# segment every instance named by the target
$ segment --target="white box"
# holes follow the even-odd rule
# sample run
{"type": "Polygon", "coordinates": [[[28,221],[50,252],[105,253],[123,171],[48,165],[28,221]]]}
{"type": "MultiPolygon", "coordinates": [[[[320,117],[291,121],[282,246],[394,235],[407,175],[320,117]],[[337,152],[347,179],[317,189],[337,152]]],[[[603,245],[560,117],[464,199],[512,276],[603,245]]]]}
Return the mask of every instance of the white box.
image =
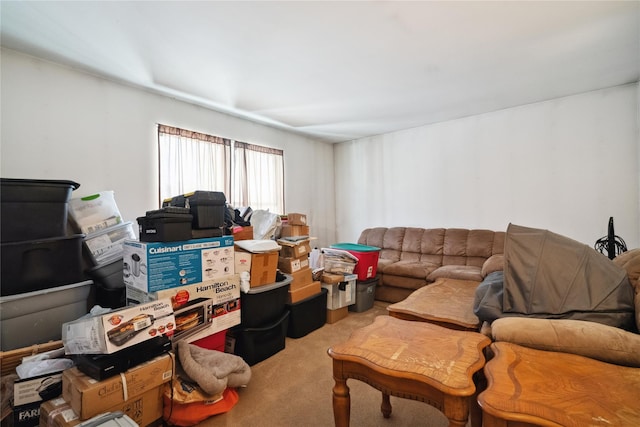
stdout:
{"type": "Polygon", "coordinates": [[[118,224],[122,222],[122,217],[118,208],[113,191],[102,191],[95,194],[79,198],[73,198],[69,200],[68,207],[70,218],[80,232],[86,234],[96,232],[118,224]]]}
{"type": "Polygon", "coordinates": [[[357,275],[350,274],[348,275],[344,275],[344,282],[330,284],[324,282],[320,285],[328,291],[327,298],[327,309],[334,310],[357,303],[356,302],[356,285],[357,275]]]}
{"type": "Polygon", "coordinates": [[[108,263],[113,260],[122,256],[124,240],[132,240],[136,238],[132,222],[126,222],[126,223],[114,226],[85,236],[84,243],[95,265],[100,265],[108,263]]]}
{"type": "Polygon", "coordinates": [[[66,354],[110,354],[162,334],[170,336],[173,332],[176,324],[170,299],[169,298],[116,310],[104,314],[82,318],[62,324],[62,340],[66,354]]]}
{"type": "Polygon", "coordinates": [[[139,289],[145,292],[154,292],[166,289],[204,282],[234,274],[234,249],[233,236],[222,236],[224,237],[199,239],[177,242],[141,242],[134,240],[125,240],[123,250],[124,284],[139,289]]]}
{"type": "Polygon", "coordinates": [[[240,288],[239,274],[234,274],[220,279],[149,293],[127,286],[126,291],[127,304],[138,304],[167,298],[171,301],[174,311],[178,311],[189,303],[199,299],[212,299],[212,310],[209,328],[201,329],[195,334],[189,336],[184,340],[191,342],[237,325],[241,323],[240,288]]]}

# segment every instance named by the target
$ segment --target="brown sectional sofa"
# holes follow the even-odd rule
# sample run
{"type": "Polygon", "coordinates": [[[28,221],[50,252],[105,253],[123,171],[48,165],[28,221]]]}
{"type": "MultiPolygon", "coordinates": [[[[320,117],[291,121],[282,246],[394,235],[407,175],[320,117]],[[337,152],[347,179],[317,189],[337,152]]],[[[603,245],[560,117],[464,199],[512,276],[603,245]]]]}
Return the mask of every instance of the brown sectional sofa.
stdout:
{"type": "Polygon", "coordinates": [[[385,227],[363,229],[357,243],[381,248],[377,272],[379,279],[375,297],[378,300],[394,303],[405,299],[414,291],[434,282],[439,278],[449,278],[481,282],[488,272],[502,269],[505,232],[479,229],[445,228],[385,227]]]}

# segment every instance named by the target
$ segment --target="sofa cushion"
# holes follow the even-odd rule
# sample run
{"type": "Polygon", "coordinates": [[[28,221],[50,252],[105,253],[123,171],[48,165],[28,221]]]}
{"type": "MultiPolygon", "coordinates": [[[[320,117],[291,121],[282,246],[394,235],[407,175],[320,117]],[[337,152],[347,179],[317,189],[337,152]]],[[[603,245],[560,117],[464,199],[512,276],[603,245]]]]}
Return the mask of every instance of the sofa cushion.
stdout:
{"type": "Polygon", "coordinates": [[[639,332],[640,330],[640,247],[626,252],[625,252],[614,258],[613,262],[620,267],[626,269],[631,285],[634,286],[635,292],[634,304],[635,308],[635,314],[636,326],[639,332]]]}
{"type": "Polygon", "coordinates": [[[474,281],[479,283],[483,280],[481,268],[476,266],[456,265],[446,265],[433,270],[427,277],[427,281],[435,281],[440,278],[453,278],[463,280],[474,281]]]}
{"type": "Polygon", "coordinates": [[[483,278],[489,274],[493,272],[499,271],[503,271],[504,267],[504,254],[495,254],[488,258],[484,263],[482,267],[481,274],[483,278]]]}
{"type": "Polygon", "coordinates": [[[430,273],[436,269],[439,265],[417,261],[402,260],[391,264],[385,267],[384,274],[387,274],[415,278],[426,280],[430,273]]]}
{"type": "Polygon", "coordinates": [[[640,367],[640,335],[607,325],[589,321],[562,319],[550,319],[511,317],[496,319],[491,325],[492,336],[495,341],[505,341],[540,350],[553,351],[577,354],[610,363],[627,366],[640,367]]]}

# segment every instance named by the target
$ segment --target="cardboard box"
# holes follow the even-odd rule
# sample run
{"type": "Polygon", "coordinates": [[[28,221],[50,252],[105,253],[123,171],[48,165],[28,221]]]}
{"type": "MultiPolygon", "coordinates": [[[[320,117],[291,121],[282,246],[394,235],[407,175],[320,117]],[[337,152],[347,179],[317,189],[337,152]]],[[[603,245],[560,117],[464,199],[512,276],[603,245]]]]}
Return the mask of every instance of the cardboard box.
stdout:
{"type": "Polygon", "coordinates": [[[178,242],[141,242],[134,240],[125,240],[123,247],[124,281],[126,285],[134,287],[146,292],[153,292],[165,289],[198,283],[234,274],[234,249],[233,236],[222,236],[224,237],[196,239],[178,242]]]}
{"type": "Polygon", "coordinates": [[[278,269],[285,273],[293,273],[305,268],[309,268],[309,259],[306,255],[299,258],[289,258],[279,257],[278,264],[278,269]]]}
{"type": "MultiPolygon", "coordinates": [[[[195,326],[193,333],[182,334],[187,342],[191,342],[237,325],[241,323],[240,286],[239,273],[226,277],[202,283],[148,293],[143,292],[138,289],[127,286],[126,291],[127,303],[138,304],[168,298],[171,302],[175,312],[179,312],[197,300],[205,302],[211,309],[211,313],[204,313],[211,316],[208,327],[195,326]]],[[[179,313],[174,315],[179,318],[179,313]]]]}
{"type": "Polygon", "coordinates": [[[307,267],[291,274],[292,278],[292,282],[290,284],[290,290],[294,291],[310,284],[313,282],[313,277],[312,270],[308,267],[307,267]]]}
{"type": "Polygon", "coordinates": [[[250,273],[251,269],[251,252],[241,251],[236,249],[234,255],[234,259],[235,261],[234,266],[235,274],[239,274],[243,272],[246,272],[250,273]]]}
{"type": "Polygon", "coordinates": [[[283,224],[281,228],[281,237],[290,237],[309,236],[310,232],[309,226],[303,225],[297,225],[283,224]]]}
{"type": "MultiPolygon", "coordinates": [[[[140,395],[117,404],[103,412],[108,412],[121,411],[128,416],[140,426],[147,426],[162,418],[163,404],[163,396],[164,386],[158,386],[140,395]]],[[[40,426],[67,427],[72,427],[84,422],[74,410],[68,402],[61,398],[57,398],[43,403],[40,409],[40,426]]]]}
{"type": "Polygon", "coordinates": [[[327,319],[326,323],[330,324],[335,323],[344,318],[347,317],[348,313],[348,307],[347,306],[333,310],[329,309],[327,309],[327,319]]]}
{"type": "Polygon", "coordinates": [[[304,226],[308,225],[307,221],[307,217],[306,214],[298,213],[288,213],[287,216],[287,223],[291,225],[297,225],[304,226]]]}
{"type": "Polygon", "coordinates": [[[291,242],[286,240],[281,239],[277,241],[281,247],[280,256],[284,258],[300,258],[304,256],[308,257],[311,252],[310,240],[303,240],[295,242],[291,242]]]}
{"type": "Polygon", "coordinates": [[[250,263],[250,287],[253,287],[275,283],[276,273],[278,266],[278,251],[267,252],[263,253],[252,253],[236,250],[236,253],[241,253],[245,255],[238,255],[237,259],[245,259],[250,256],[249,265],[250,263]]]}
{"type": "Polygon", "coordinates": [[[175,329],[175,318],[171,302],[168,298],[112,311],[102,315],[81,318],[62,324],[62,340],[66,354],[109,354],[142,342],[162,334],[171,336],[175,329]]]}
{"type": "Polygon", "coordinates": [[[125,404],[130,400],[162,386],[166,382],[170,381],[174,372],[174,359],[172,354],[165,354],[128,370],[121,375],[112,377],[99,382],[81,372],[75,367],[64,371],[62,376],[63,388],[63,397],[77,414],[82,421],[104,412],[108,411],[115,406],[125,404]]]}
{"type": "Polygon", "coordinates": [[[253,226],[236,226],[232,228],[232,233],[234,240],[234,241],[247,240],[252,240],[253,238],[253,226]]]}
{"type": "Polygon", "coordinates": [[[321,282],[316,281],[307,285],[292,291],[290,289],[288,292],[288,303],[291,304],[295,303],[317,294],[321,292],[321,282]]]}

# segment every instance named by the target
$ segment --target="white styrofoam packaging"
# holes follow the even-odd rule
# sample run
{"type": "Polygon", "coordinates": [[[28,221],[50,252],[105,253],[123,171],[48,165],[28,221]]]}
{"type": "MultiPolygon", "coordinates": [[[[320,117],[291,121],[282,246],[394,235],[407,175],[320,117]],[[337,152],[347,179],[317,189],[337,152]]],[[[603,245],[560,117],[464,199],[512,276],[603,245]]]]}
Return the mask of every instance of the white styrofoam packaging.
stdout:
{"type": "Polygon", "coordinates": [[[327,300],[327,308],[333,310],[352,305],[356,303],[356,287],[357,275],[353,274],[344,274],[344,281],[340,283],[335,283],[331,284],[322,282],[320,285],[328,291],[327,300]]]}
{"type": "Polygon", "coordinates": [[[186,341],[191,342],[237,325],[241,323],[240,300],[240,282],[239,273],[221,278],[196,284],[147,293],[129,286],[126,287],[126,299],[128,304],[139,304],[161,299],[169,298],[176,312],[195,300],[212,299],[212,310],[209,328],[200,329],[197,334],[189,335],[186,341]]]}
{"type": "Polygon", "coordinates": [[[171,288],[204,282],[234,274],[234,244],[232,235],[222,237],[197,239],[175,242],[142,242],[135,240],[125,240],[123,248],[123,273],[125,285],[130,286],[149,293],[171,288]]]}
{"type": "Polygon", "coordinates": [[[80,318],[62,325],[62,338],[65,354],[110,354],[160,335],[172,335],[175,328],[175,320],[174,313],[170,299],[166,298],[144,304],[137,305],[111,311],[105,314],[80,318]]]}

